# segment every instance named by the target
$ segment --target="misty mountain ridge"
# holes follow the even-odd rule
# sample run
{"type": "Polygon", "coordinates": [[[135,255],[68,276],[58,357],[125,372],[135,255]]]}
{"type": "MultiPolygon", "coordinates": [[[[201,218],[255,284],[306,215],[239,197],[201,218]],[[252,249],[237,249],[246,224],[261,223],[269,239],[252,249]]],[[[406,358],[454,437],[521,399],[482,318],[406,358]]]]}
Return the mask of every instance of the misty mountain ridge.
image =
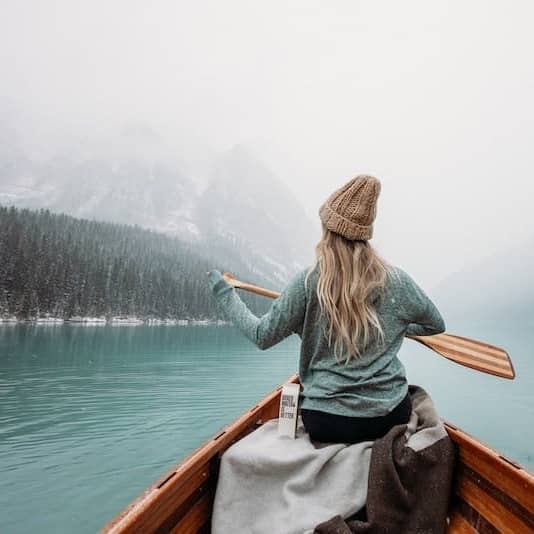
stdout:
{"type": "Polygon", "coordinates": [[[223,154],[215,161],[211,181],[200,197],[193,217],[197,224],[201,234],[213,236],[222,235],[239,240],[248,250],[252,260],[261,256],[266,264],[254,266],[253,261],[249,262],[249,268],[256,271],[262,276],[266,276],[268,271],[273,269],[282,278],[285,272],[294,272],[310,263],[313,258],[314,245],[320,238],[319,232],[314,237],[314,226],[300,205],[286,187],[273,174],[266,166],[259,161],[242,145],[236,145],[233,149],[223,154]]]}
{"type": "MultiPolygon", "coordinates": [[[[200,250],[218,251],[223,262],[228,261],[229,270],[237,254],[259,278],[270,279],[275,287],[283,285],[292,274],[312,261],[314,248],[313,225],[293,195],[247,147],[238,145],[212,159],[203,185],[190,178],[178,158],[173,162],[170,152],[158,134],[144,124],[128,124],[107,152],[99,150],[68,156],[62,155],[40,162],[30,160],[13,137],[10,150],[2,149],[0,165],[0,204],[35,209],[43,208],[77,217],[139,226],[169,235],[197,245],[200,250]]],[[[0,137],[8,143],[10,134],[4,131],[0,137]]]]}
{"type": "Polygon", "coordinates": [[[500,252],[471,265],[460,271],[452,274],[434,288],[434,292],[438,297],[437,302],[445,314],[460,321],[467,320],[487,320],[508,322],[515,321],[534,323],[534,235],[524,243],[504,247],[500,252]]]}

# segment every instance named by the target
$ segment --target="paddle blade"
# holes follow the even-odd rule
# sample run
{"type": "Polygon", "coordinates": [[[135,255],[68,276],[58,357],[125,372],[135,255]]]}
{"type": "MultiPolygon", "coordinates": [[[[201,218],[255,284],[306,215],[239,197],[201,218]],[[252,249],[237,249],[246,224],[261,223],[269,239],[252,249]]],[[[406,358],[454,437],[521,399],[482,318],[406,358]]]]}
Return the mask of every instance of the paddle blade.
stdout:
{"type": "Polygon", "coordinates": [[[504,378],[511,379],[515,379],[515,372],[510,357],[506,351],[498,347],[474,340],[451,334],[439,334],[431,336],[410,336],[410,338],[430,348],[446,358],[464,366],[483,372],[504,378]]]}

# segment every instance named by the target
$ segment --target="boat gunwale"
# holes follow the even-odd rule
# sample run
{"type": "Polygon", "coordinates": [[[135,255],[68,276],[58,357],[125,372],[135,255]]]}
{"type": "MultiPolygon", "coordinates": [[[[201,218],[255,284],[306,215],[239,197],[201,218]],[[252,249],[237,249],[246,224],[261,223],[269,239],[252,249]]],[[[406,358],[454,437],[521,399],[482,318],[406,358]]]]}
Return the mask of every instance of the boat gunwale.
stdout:
{"type": "MultiPolygon", "coordinates": [[[[231,445],[265,422],[278,416],[279,400],[282,384],[267,395],[258,403],[219,431],[161,476],[101,529],[101,534],[112,534],[127,532],[146,532],[143,528],[143,523],[151,514],[151,506],[168,515],[157,525],[146,525],[158,530],[172,512],[164,511],[167,500],[169,507],[179,508],[197,491],[202,489],[204,483],[208,484],[217,474],[213,463],[231,445]],[[188,482],[192,481],[197,474],[196,481],[188,486],[188,482]]],[[[520,517],[527,517],[528,523],[534,515],[534,475],[518,463],[509,459],[481,441],[454,425],[444,420],[444,424],[449,436],[458,448],[457,466],[466,467],[474,471],[481,479],[485,479],[505,495],[500,488],[505,485],[511,493],[510,499],[519,505],[520,517]]],[[[451,500],[449,515],[451,519],[460,513],[451,500]]],[[[299,383],[298,374],[294,374],[283,383],[299,383]]],[[[455,493],[461,490],[458,479],[455,483],[455,493]]],[[[199,498],[205,498],[211,489],[205,491],[199,498]]]]}

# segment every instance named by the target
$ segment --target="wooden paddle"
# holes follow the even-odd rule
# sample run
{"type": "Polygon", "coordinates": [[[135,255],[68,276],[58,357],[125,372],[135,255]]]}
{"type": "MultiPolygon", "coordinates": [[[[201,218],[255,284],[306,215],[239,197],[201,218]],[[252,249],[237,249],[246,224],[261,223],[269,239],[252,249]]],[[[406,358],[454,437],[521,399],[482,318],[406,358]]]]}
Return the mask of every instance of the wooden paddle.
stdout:
{"type": "MultiPolygon", "coordinates": [[[[446,358],[459,364],[482,372],[509,379],[515,379],[515,372],[510,357],[506,351],[498,347],[478,341],[450,334],[445,333],[429,336],[407,336],[431,349],[446,358]]],[[[222,277],[235,288],[241,289],[271,298],[278,298],[280,293],[247,283],[235,279],[231,273],[225,272],[222,277]]]]}

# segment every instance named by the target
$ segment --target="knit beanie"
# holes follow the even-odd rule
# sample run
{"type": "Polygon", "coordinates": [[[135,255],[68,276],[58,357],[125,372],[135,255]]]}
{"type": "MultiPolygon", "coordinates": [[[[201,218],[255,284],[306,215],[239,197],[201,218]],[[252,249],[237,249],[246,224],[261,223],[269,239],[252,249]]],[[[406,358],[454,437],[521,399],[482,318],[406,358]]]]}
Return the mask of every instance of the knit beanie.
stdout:
{"type": "Polygon", "coordinates": [[[380,182],[377,178],[366,175],[358,175],[333,193],[329,197],[319,210],[319,216],[325,227],[349,240],[370,240],[373,234],[373,222],[376,216],[377,201],[381,188],[380,182]]]}

